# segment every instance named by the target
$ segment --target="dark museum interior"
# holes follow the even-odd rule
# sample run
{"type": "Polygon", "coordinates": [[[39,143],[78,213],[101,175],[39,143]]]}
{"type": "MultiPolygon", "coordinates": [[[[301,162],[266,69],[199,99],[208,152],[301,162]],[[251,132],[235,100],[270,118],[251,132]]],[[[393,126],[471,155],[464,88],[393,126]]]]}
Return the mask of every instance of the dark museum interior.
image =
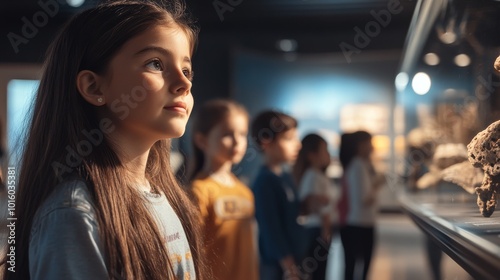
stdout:
{"type": "MultiPolygon", "coordinates": [[[[267,218],[276,216],[276,223],[286,226],[290,208],[264,213],[282,202],[277,200],[268,205],[269,196],[262,198],[262,166],[282,177],[289,173],[296,181],[291,200],[301,198],[298,216],[290,221],[308,229],[308,219],[318,218],[315,228],[323,230],[319,236],[323,239],[326,225],[319,224],[319,217],[329,217],[326,270],[321,277],[315,273],[321,269],[317,257],[310,257],[312,268],[308,268],[307,259],[301,260],[301,277],[288,279],[348,279],[349,253],[346,227],[364,228],[365,224],[349,225],[351,219],[364,221],[373,215],[371,252],[371,257],[354,263],[353,279],[498,279],[500,258],[500,213],[494,213],[500,189],[500,121],[500,48],[500,0],[183,0],[199,32],[191,60],[194,77],[190,83],[194,106],[186,118],[185,133],[172,138],[168,161],[173,173],[190,198],[192,189],[200,205],[204,199],[197,191],[193,180],[206,172],[213,182],[220,182],[213,169],[190,178],[191,167],[197,164],[198,149],[220,161],[222,152],[210,151],[209,133],[201,135],[199,124],[219,115],[216,110],[197,120],[214,100],[231,100],[229,112],[244,111],[244,148],[240,157],[234,156],[225,162],[230,182],[240,182],[251,195],[251,205],[221,197],[207,213],[215,216],[216,235],[228,229],[227,219],[242,220],[238,213],[247,207],[253,211],[248,220],[252,227],[250,236],[259,244],[257,252],[246,252],[245,259],[255,254],[260,270],[253,271],[263,279],[277,279],[269,276],[275,267],[284,275],[289,272],[285,257],[269,265],[266,247],[279,241],[267,239],[267,218]],[[283,113],[299,123],[293,129],[302,145],[296,160],[282,162],[272,168],[269,149],[282,134],[279,130],[268,142],[262,142],[263,130],[253,133],[264,110],[283,113]],[[361,131],[370,134],[370,152],[366,160],[374,189],[372,211],[355,213],[356,203],[364,203],[364,190],[352,186],[365,174],[351,174],[343,153],[351,136],[361,131]],[[305,173],[295,173],[300,167],[301,153],[307,153],[306,135],[318,135],[326,143],[327,163],[321,166],[321,178],[327,178],[330,200],[323,203],[322,194],[304,188],[305,173]],[[351,204],[344,222],[341,204],[344,198],[351,204]],[[326,216],[326,204],[332,207],[326,216]]],[[[25,144],[35,140],[25,134],[39,108],[34,106],[42,79],[47,51],[65,24],[77,14],[106,2],[98,0],[16,0],[0,2],[0,189],[1,261],[13,251],[9,237],[18,234],[7,226],[14,221],[10,210],[20,211],[26,201],[16,194],[28,195],[16,187],[23,182],[21,162],[34,157],[26,153],[25,144]]],[[[226,243],[217,243],[230,258],[239,259],[236,250],[226,243]]],[[[184,217],[177,212],[186,236],[191,241],[191,234],[184,217]]],[[[305,162],[311,166],[320,156],[306,154],[305,162]]],[[[78,90],[87,102],[97,108],[103,104],[89,102],[78,81],[78,90]]],[[[299,236],[287,227],[283,240],[299,236]]],[[[2,266],[0,277],[15,265],[8,262],[2,266]]],[[[215,276],[223,270],[214,259],[212,269],[215,276]]],[[[43,269],[30,264],[32,278],[43,269]]],[[[188,265],[183,277],[199,272],[188,265]]],[[[234,268],[225,279],[240,279],[234,268]]],[[[40,141],[50,143],[51,132],[47,131],[40,141]]],[[[168,5],[171,0],[147,0],[168,5]]],[[[123,267],[122,278],[132,275],[123,267]]],[[[205,217],[203,207],[198,205],[200,217],[205,217]]],[[[90,194],[100,199],[100,193],[91,190],[90,194]]],[[[184,207],[171,205],[176,212],[184,207]]],[[[43,126],[44,120],[33,121],[43,126]]],[[[91,149],[89,160],[94,160],[91,149]]]]}

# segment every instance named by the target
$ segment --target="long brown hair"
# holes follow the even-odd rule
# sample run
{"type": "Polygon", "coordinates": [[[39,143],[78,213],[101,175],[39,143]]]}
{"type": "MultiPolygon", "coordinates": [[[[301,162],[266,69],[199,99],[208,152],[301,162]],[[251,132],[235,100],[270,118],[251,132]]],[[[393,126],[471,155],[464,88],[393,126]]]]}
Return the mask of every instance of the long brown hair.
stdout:
{"type": "Polygon", "coordinates": [[[197,113],[194,117],[192,143],[193,153],[188,174],[189,181],[192,181],[201,170],[205,162],[205,157],[204,152],[195,144],[195,134],[200,133],[207,136],[211,130],[218,124],[228,118],[232,112],[242,114],[248,118],[248,114],[245,108],[235,101],[223,99],[214,99],[216,100],[211,100],[205,103],[199,108],[197,113]]]}
{"type": "MultiPolygon", "coordinates": [[[[29,240],[32,220],[37,210],[54,189],[57,184],[76,174],[85,181],[94,201],[98,218],[99,232],[103,243],[109,278],[128,279],[175,279],[171,265],[175,261],[170,258],[163,242],[156,224],[143,202],[142,198],[127,179],[127,172],[111,142],[104,137],[98,145],[93,146],[90,153],[71,163],[66,160],[70,150],[77,151],[89,132],[99,130],[100,121],[95,107],[86,102],[77,91],[76,78],[79,71],[88,70],[101,74],[105,71],[111,59],[124,43],[155,25],[161,24],[174,25],[182,28],[190,39],[193,50],[198,33],[186,16],[183,3],[176,1],[165,2],[165,6],[148,1],[110,1],[75,16],[62,30],[49,48],[44,66],[44,71],[37,94],[20,171],[16,212],[16,273],[10,273],[4,260],[5,279],[29,279],[29,240]]],[[[197,212],[173,175],[169,162],[170,140],[162,140],[155,143],[151,149],[146,168],[146,176],[153,186],[164,193],[181,221],[187,236],[195,266],[197,279],[207,279],[199,238],[199,229],[195,219],[197,212]]]]}
{"type": "Polygon", "coordinates": [[[303,176],[306,170],[312,166],[312,162],[309,159],[309,154],[317,152],[320,147],[321,143],[327,144],[326,140],[320,136],[316,134],[307,134],[302,140],[302,144],[301,149],[298,154],[296,161],[293,167],[292,174],[297,183],[299,183],[303,176]]]}

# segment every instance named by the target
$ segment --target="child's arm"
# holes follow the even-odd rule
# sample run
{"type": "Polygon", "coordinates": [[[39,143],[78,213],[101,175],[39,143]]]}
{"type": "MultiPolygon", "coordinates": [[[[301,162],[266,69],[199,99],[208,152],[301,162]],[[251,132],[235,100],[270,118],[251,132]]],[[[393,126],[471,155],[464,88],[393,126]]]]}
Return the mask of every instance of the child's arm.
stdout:
{"type": "Polygon", "coordinates": [[[363,166],[363,162],[358,159],[352,161],[352,163],[348,170],[348,186],[350,190],[350,202],[354,205],[372,205],[375,201],[376,195],[371,184],[370,175],[367,169],[363,166]]]}
{"type": "Polygon", "coordinates": [[[299,271],[295,263],[294,258],[290,255],[280,260],[280,265],[283,271],[283,279],[296,279],[299,275],[299,271]]]}
{"type": "Polygon", "coordinates": [[[93,215],[87,211],[75,208],[60,208],[54,210],[43,217],[39,222],[35,224],[30,237],[29,262],[31,279],[66,279],[70,280],[89,279],[107,279],[109,278],[103,255],[102,246],[99,236],[97,221],[93,215]]]}
{"type": "Polygon", "coordinates": [[[332,231],[331,226],[332,228],[331,218],[329,213],[323,213],[321,217],[322,230],[321,235],[324,240],[328,243],[330,242],[331,235],[332,231]]]}
{"type": "Polygon", "coordinates": [[[324,195],[319,187],[319,179],[315,173],[309,170],[305,172],[305,173],[300,183],[299,190],[299,197],[301,201],[301,214],[308,215],[314,213],[318,213],[324,206],[328,204],[328,198],[324,195]]]}
{"type": "Polygon", "coordinates": [[[256,210],[260,212],[260,215],[258,215],[260,236],[264,241],[265,246],[269,248],[265,249],[272,254],[272,258],[280,261],[283,269],[290,269],[292,261],[294,263],[290,246],[287,242],[285,237],[289,234],[294,234],[292,233],[287,233],[283,227],[283,210],[281,209],[282,205],[282,199],[287,199],[282,197],[287,195],[273,184],[280,184],[280,181],[270,180],[260,180],[261,185],[255,194],[256,210]]]}

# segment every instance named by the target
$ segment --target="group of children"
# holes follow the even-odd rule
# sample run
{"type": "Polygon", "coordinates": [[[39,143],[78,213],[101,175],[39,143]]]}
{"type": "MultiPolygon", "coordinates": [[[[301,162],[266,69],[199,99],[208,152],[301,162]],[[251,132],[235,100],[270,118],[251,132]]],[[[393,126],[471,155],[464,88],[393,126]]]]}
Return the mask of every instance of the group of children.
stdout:
{"type": "Polygon", "coordinates": [[[318,135],[309,135],[299,142],[296,119],[276,111],[262,112],[250,122],[249,115],[241,105],[227,100],[215,100],[202,105],[193,124],[193,159],[190,167],[188,189],[180,186],[171,169],[169,161],[170,139],[182,136],[193,108],[191,59],[198,32],[186,16],[183,5],[173,1],[163,6],[151,1],[109,1],[75,16],[64,28],[49,48],[26,139],[16,196],[16,235],[8,250],[15,250],[15,263],[8,256],[2,260],[5,279],[309,279],[324,279],[332,225],[336,220],[336,194],[324,172],[330,161],[326,141],[318,135]],[[248,128],[252,137],[262,153],[264,162],[249,189],[232,172],[232,166],[241,161],[246,152],[248,128]],[[283,166],[296,161],[292,173],[283,166]]]}
{"type": "MultiPolygon", "coordinates": [[[[264,162],[252,184],[251,189],[243,184],[231,171],[233,166],[241,161],[246,152],[249,117],[245,109],[234,101],[224,100],[214,100],[201,105],[193,124],[193,146],[194,154],[189,174],[192,194],[199,208],[207,257],[215,279],[283,279],[284,275],[288,279],[306,279],[310,273],[322,269],[303,267],[302,263],[313,244],[308,239],[319,237],[310,235],[298,219],[303,208],[311,208],[310,213],[314,212],[313,204],[327,204],[331,201],[323,195],[333,189],[323,171],[330,162],[326,141],[317,135],[310,135],[303,140],[305,144],[302,150],[297,131],[297,121],[292,117],[277,111],[265,111],[256,116],[251,125],[251,136],[263,154],[264,162]],[[292,163],[299,157],[301,165],[297,170],[295,179],[289,172],[284,170],[284,165],[292,163]],[[297,182],[301,182],[304,186],[299,193],[297,182]],[[311,137],[322,141],[309,143],[311,137]],[[254,217],[258,223],[258,229],[255,228],[254,217]],[[258,247],[255,241],[258,230],[258,247]]],[[[324,227],[328,229],[323,232],[323,251],[320,261],[326,265],[331,224],[330,214],[334,213],[335,209],[329,208],[322,211],[327,218],[324,227]]]]}

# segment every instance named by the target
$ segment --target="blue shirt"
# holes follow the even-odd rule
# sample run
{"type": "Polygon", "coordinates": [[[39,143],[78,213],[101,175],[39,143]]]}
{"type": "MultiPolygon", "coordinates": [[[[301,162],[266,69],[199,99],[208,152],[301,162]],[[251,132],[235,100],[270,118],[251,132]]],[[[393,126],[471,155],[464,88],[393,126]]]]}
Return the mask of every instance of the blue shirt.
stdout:
{"type": "Polygon", "coordinates": [[[252,185],[252,189],[254,192],[256,217],[259,228],[259,248],[261,256],[261,262],[268,264],[279,264],[279,261],[288,255],[293,256],[298,264],[305,255],[307,245],[305,229],[297,222],[300,204],[298,193],[293,180],[290,174],[284,173],[279,176],[274,173],[266,166],[262,166],[257,175],[252,185]]]}

